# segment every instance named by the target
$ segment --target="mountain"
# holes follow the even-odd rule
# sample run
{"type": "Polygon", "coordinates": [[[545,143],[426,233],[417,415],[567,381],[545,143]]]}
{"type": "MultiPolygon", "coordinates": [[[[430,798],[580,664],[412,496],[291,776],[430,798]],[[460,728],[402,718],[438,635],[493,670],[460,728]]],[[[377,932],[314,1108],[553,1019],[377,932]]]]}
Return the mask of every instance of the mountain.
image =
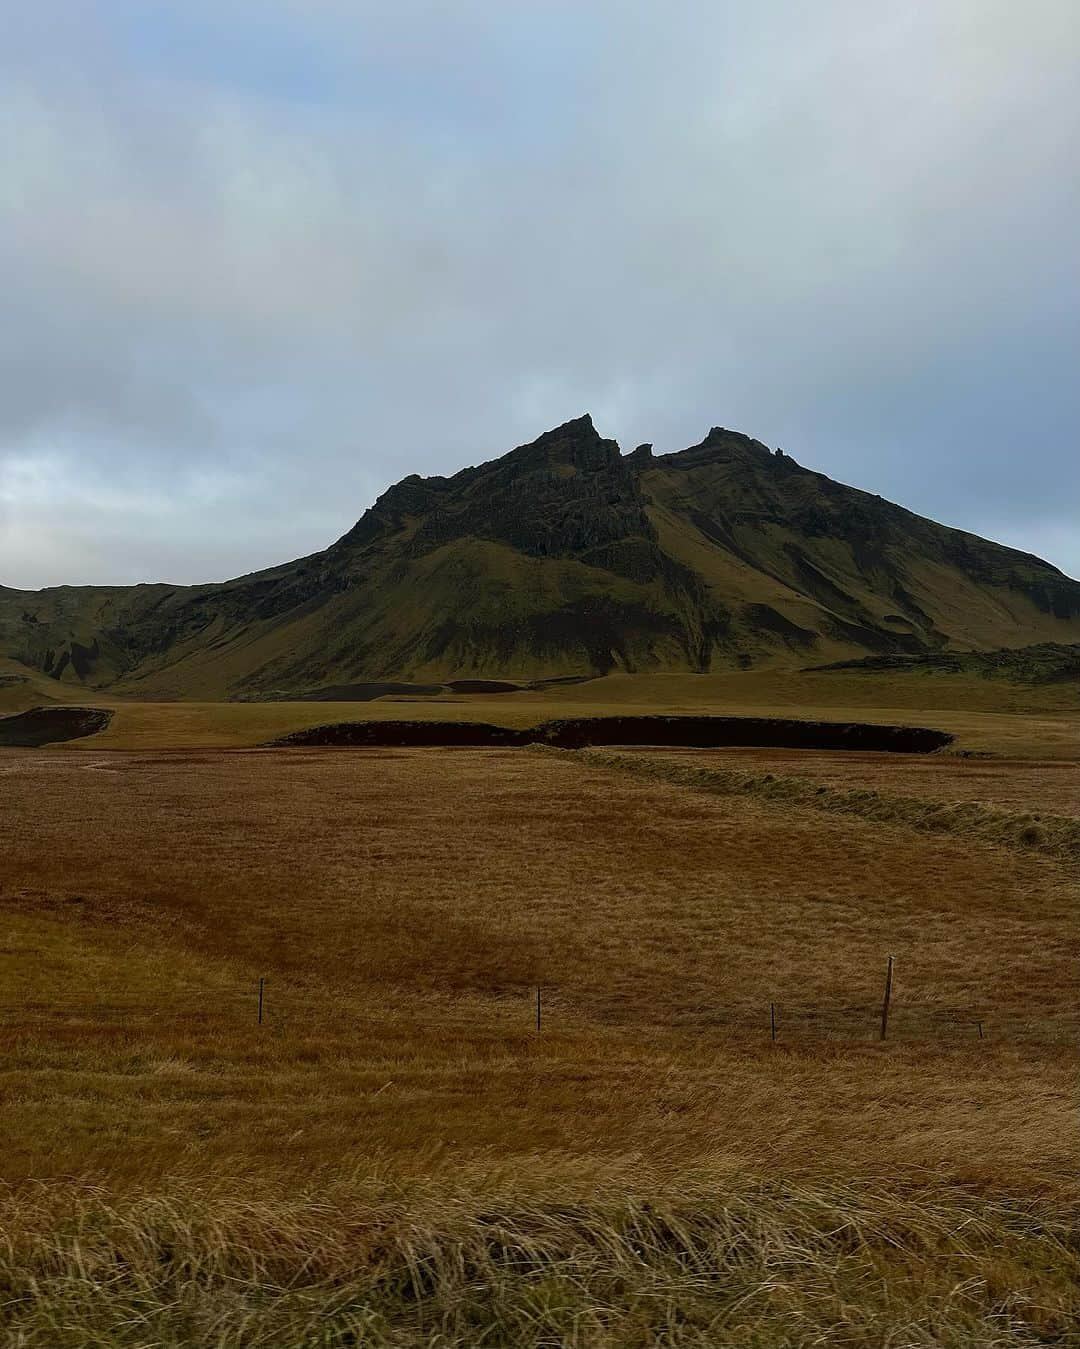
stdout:
{"type": "Polygon", "coordinates": [[[842,485],[739,433],[715,427],[696,447],[657,457],[646,444],[626,456],[584,416],[485,464],[445,477],[407,477],[384,493],[349,532],[323,552],[228,582],[198,586],[58,587],[32,593],[0,588],[0,659],[69,683],[147,697],[245,697],[381,679],[439,680],[480,675],[532,678],[626,670],[704,670],[999,648],[1080,640],[1080,585],[1037,558],[932,522],[876,496],[842,485]]]}

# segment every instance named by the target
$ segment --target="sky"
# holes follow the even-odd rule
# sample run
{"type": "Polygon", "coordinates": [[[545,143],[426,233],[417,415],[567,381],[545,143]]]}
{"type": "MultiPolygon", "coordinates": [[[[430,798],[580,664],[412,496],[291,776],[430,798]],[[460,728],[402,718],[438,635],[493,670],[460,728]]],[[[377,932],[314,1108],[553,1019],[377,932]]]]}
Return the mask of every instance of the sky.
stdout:
{"type": "Polygon", "coordinates": [[[408,473],[447,473],[493,457],[585,411],[627,451],[648,440],[659,454],[698,443],[714,424],[745,431],[816,469],[940,520],[1038,554],[1080,577],[1080,4],[1067,0],[444,0],[41,0],[6,7],[0,49],[0,586],[221,580],[322,548],[346,531],[381,491],[408,473]]]}

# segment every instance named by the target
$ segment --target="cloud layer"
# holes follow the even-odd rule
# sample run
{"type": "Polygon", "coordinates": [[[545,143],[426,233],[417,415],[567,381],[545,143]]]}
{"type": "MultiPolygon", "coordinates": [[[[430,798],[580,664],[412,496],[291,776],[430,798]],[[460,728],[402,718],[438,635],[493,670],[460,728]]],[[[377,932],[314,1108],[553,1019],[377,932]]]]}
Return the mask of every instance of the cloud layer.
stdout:
{"type": "Polygon", "coordinates": [[[713,423],[745,430],[829,473],[943,520],[1030,550],[1080,574],[1077,225],[1080,221],[1080,9],[1070,0],[937,0],[933,5],[871,6],[856,0],[719,4],[712,0],[554,0],[364,3],[359,0],[187,0],[185,5],[50,0],[15,9],[0,57],[0,265],[6,313],[0,333],[0,585],[219,579],[325,546],[389,483],[409,472],[447,472],[491,456],[585,410],[627,449],[647,438],[662,452],[696,442],[713,423]]]}

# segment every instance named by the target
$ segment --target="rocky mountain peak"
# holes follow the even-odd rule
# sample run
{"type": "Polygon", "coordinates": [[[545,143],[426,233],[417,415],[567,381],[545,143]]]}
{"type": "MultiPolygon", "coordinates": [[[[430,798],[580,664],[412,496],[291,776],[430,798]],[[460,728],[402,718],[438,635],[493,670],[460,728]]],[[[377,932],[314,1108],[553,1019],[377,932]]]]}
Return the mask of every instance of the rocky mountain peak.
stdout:
{"type": "Polygon", "coordinates": [[[1080,585],[1037,559],[939,525],[814,472],[742,433],[715,426],[697,446],[654,459],[647,443],[624,457],[584,414],[503,455],[445,477],[408,475],[384,493],[345,537],[322,553],[216,586],[52,590],[35,594],[0,591],[0,654],[58,678],[105,686],[129,679],[172,695],[294,689],[373,678],[581,674],[609,670],[711,670],[768,661],[792,663],[1080,639],[1080,585]]]}
{"type": "Polygon", "coordinates": [[[546,432],[533,441],[518,447],[486,467],[504,465],[513,469],[530,471],[548,469],[557,471],[596,472],[609,467],[621,458],[617,441],[601,438],[588,413],[546,432]]]}

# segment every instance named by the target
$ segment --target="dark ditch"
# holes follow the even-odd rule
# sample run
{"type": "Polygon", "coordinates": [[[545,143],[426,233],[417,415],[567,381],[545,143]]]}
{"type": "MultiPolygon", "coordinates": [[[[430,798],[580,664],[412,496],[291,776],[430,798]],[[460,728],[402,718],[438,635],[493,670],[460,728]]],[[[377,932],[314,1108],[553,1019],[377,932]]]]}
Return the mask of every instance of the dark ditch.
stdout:
{"type": "Polygon", "coordinates": [[[569,749],[610,745],[696,748],[753,747],[929,753],[953,743],[952,734],[928,728],[845,722],[800,721],[795,719],[694,716],[614,716],[555,720],[525,730],[480,723],[451,721],[364,721],[331,723],[297,731],[268,742],[271,747],[341,746],[364,747],[518,747],[537,743],[569,749]]]}
{"type": "Polygon", "coordinates": [[[108,726],[114,713],[110,710],[81,707],[58,706],[54,707],[40,707],[0,719],[0,747],[36,747],[83,738],[100,732],[108,726]]]}

